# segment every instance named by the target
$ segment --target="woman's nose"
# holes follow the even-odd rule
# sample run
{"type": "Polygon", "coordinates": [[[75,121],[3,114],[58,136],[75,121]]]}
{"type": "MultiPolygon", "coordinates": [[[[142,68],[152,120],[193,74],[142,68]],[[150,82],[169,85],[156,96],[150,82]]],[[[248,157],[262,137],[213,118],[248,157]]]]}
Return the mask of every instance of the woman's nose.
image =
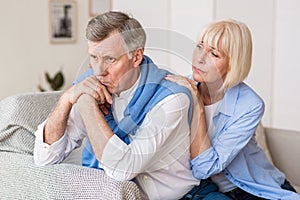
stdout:
{"type": "Polygon", "coordinates": [[[205,63],[206,57],[207,57],[207,53],[204,49],[203,51],[199,53],[198,58],[199,59],[197,59],[199,63],[205,63]]]}

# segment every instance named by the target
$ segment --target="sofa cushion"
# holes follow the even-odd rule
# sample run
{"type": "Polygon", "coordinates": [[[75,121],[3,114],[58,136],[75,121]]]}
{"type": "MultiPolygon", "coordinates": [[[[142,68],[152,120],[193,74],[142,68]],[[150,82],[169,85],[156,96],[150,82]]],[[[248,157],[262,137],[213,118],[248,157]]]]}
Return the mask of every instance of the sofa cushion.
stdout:
{"type": "Polygon", "coordinates": [[[299,171],[300,165],[300,159],[299,161],[300,155],[299,147],[300,141],[300,135],[299,131],[286,130],[282,129],[269,128],[265,128],[266,138],[268,147],[273,159],[273,162],[277,168],[283,172],[298,192],[300,192],[300,175],[299,171]]]}

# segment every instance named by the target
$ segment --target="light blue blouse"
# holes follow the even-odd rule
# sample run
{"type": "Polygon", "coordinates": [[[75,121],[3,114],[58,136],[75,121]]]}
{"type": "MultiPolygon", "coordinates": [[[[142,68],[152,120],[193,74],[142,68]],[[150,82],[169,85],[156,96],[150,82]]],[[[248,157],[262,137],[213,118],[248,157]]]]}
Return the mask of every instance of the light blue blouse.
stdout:
{"type": "Polygon", "coordinates": [[[282,189],[281,186],[284,182],[286,176],[270,163],[261,148],[257,144],[255,137],[255,132],[257,127],[260,122],[264,112],[264,102],[251,88],[244,83],[240,83],[226,92],[219,107],[213,116],[213,121],[215,128],[211,137],[211,142],[212,146],[192,160],[191,164],[194,176],[199,179],[205,179],[213,175],[223,171],[226,177],[236,186],[247,192],[260,197],[270,199],[300,199],[300,195],[290,191],[282,189]]]}

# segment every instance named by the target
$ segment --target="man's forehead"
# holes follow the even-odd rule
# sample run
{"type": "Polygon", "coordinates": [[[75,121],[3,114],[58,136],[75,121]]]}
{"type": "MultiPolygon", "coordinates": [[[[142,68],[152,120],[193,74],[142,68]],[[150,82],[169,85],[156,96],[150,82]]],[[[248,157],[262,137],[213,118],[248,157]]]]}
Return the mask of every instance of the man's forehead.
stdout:
{"type": "Polygon", "coordinates": [[[89,51],[94,52],[113,51],[121,52],[119,51],[125,52],[125,44],[123,39],[120,33],[116,32],[118,33],[113,33],[103,40],[98,42],[88,41],[89,51]]]}

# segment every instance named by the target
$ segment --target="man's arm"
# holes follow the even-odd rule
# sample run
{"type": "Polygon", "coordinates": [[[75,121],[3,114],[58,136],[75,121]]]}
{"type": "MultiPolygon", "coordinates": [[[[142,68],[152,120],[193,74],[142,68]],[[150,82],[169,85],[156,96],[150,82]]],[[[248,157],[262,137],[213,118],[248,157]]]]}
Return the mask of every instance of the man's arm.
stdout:
{"type": "Polygon", "coordinates": [[[99,82],[95,76],[91,76],[86,79],[78,84],[73,86],[63,93],[58,102],[56,106],[49,116],[45,123],[39,126],[38,130],[36,132],[36,138],[34,154],[34,159],[36,164],[40,165],[53,164],[62,161],[65,156],[75,148],[81,144],[81,140],[83,139],[82,135],[85,135],[85,130],[80,126],[78,121],[82,119],[75,114],[74,115],[70,122],[69,116],[73,106],[83,94],[86,94],[93,98],[95,102],[111,103],[111,96],[103,85],[99,82]],[[67,131],[65,130],[69,127],[67,131]]]}
{"type": "MultiPolygon", "coordinates": [[[[151,167],[160,167],[160,158],[163,158],[176,148],[181,151],[188,151],[189,147],[189,138],[188,111],[190,103],[188,98],[185,94],[181,94],[171,95],[167,97],[154,107],[146,116],[142,124],[137,131],[133,139],[129,145],[125,144],[118,136],[114,135],[110,128],[104,119],[102,114],[95,102],[92,104],[87,102],[93,100],[85,95],[78,100],[78,107],[86,127],[88,136],[90,140],[95,156],[109,176],[117,180],[130,180],[140,173],[151,167]],[[86,104],[91,106],[83,106],[86,104]],[[177,147],[182,146],[181,149],[177,147]]],[[[172,164],[178,157],[168,163],[163,164],[172,164]]],[[[178,153],[182,155],[183,152],[178,153]]]]}
{"type": "Polygon", "coordinates": [[[47,120],[44,129],[44,133],[43,142],[50,145],[59,140],[64,134],[69,114],[73,105],[69,99],[70,99],[70,92],[65,92],[67,93],[63,93],[54,109],[47,120]]]}
{"type": "Polygon", "coordinates": [[[90,96],[88,95],[83,95],[79,98],[78,103],[78,109],[80,113],[86,128],[87,133],[97,160],[101,160],[103,152],[103,150],[105,146],[108,141],[114,134],[107,123],[102,112],[99,108],[99,106],[96,100],[90,96]]]}
{"type": "Polygon", "coordinates": [[[69,138],[65,135],[65,131],[68,123],[70,112],[72,112],[73,118],[77,121],[76,117],[75,110],[71,111],[73,104],[69,102],[70,89],[61,95],[54,109],[50,114],[47,120],[38,126],[38,128],[35,134],[36,136],[34,150],[34,161],[36,165],[42,166],[51,164],[60,163],[70,152],[81,144],[81,141],[78,141],[78,138],[82,138],[82,136],[77,136],[80,135],[84,135],[82,131],[78,131],[80,126],[77,123],[77,126],[70,127],[68,131],[71,132],[82,133],[75,135],[73,133],[73,138],[69,138]]]}

